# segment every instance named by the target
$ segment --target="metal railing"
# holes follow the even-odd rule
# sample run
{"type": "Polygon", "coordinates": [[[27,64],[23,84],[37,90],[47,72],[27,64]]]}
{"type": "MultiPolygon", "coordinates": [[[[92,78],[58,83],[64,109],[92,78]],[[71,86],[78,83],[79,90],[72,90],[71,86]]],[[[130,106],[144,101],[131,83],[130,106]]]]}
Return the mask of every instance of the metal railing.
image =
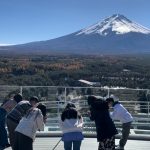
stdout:
{"type": "MultiPolygon", "coordinates": [[[[111,95],[111,94],[115,95],[134,117],[134,121],[132,125],[132,128],[136,131],[147,131],[149,134],[150,126],[150,94],[149,89],[141,89],[119,88],[97,87],[75,87],[53,86],[0,86],[0,100],[3,100],[12,97],[15,93],[19,92],[23,95],[24,99],[30,99],[28,98],[34,95],[38,96],[43,103],[47,106],[48,117],[45,129],[44,132],[60,131],[59,124],[60,115],[65,106],[68,102],[72,102],[75,103],[77,108],[81,113],[84,119],[84,132],[89,133],[95,133],[95,123],[90,121],[87,113],[88,109],[87,100],[86,100],[88,95],[107,96],[111,95]]],[[[115,121],[117,128],[120,129],[121,127],[121,123],[117,121],[115,121]]]]}

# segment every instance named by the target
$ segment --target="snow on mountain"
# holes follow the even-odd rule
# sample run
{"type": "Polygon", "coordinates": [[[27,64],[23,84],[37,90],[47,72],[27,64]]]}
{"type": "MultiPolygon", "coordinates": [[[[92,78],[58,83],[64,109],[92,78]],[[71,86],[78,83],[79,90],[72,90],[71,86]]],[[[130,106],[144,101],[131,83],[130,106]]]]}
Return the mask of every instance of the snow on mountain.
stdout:
{"type": "Polygon", "coordinates": [[[115,15],[114,15],[106,19],[101,22],[98,22],[98,23],[86,28],[79,31],[76,35],[87,34],[87,35],[90,34],[95,34],[95,33],[106,36],[107,35],[113,32],[115,32],[117,34],[123,34],[131,32],[134,32],[146,34],[150,34],[150,30],[146,28],[135,22],[133,22],[128,19],[122,15],[117,14],[115,15]]]}

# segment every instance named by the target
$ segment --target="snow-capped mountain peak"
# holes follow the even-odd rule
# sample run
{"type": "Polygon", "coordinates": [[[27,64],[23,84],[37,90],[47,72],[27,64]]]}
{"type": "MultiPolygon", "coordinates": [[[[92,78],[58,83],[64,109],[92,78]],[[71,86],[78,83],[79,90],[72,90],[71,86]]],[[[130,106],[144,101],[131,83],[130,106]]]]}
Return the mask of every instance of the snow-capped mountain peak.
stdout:
{"type": "Polygon", "coordinates": [[[97,33],[95,34],[105,35],[103,36],[108,35],[112,33],[121,34],[129,33],[130,32],[134,32],[146,34],[150,34],[150,29],[146,28],[135,22],[133,22],[122,15],[118,14],[114,14],[116,15],[112,15],[112,16],[107,18],[101,22],[99,22],[89,27],[83,29],[79,31],[76,35],[89,34],[94,34],[97,33]]]}

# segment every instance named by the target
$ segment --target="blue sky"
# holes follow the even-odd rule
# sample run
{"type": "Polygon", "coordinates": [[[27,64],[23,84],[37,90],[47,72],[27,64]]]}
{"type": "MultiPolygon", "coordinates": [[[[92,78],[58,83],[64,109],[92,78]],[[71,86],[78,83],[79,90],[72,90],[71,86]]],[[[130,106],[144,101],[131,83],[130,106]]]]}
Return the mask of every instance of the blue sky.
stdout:
{"type": "Polygon", "coordinates": [[[0,44],[16,44],[29,42],[34,41],[46,40],[51,39],[65,35],[79,30],[104,19],[107,17],[117,13],[125,15],[128,18],[150,29],[150,0],[0,0],[0,44]]]}

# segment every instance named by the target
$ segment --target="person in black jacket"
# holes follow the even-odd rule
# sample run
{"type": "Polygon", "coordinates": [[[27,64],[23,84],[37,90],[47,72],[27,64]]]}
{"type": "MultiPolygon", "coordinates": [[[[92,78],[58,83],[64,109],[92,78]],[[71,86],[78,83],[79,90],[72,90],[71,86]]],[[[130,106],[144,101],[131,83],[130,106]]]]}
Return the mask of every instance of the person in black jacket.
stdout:
{"type": "Polygon", "coordinates": [[[90,119],[93,121],[95,121],[97,136],[97,140],[99,143],[99,145],[98,150],[115,150],[115,136],[117,133],[116,127],[115,127],[114,123],[110,117],[109,112],[109,107],[107,101],[103,100],[104,99],[99,99],[94,96],[88,96],[88,104],[90,107],[90,119]]]}

